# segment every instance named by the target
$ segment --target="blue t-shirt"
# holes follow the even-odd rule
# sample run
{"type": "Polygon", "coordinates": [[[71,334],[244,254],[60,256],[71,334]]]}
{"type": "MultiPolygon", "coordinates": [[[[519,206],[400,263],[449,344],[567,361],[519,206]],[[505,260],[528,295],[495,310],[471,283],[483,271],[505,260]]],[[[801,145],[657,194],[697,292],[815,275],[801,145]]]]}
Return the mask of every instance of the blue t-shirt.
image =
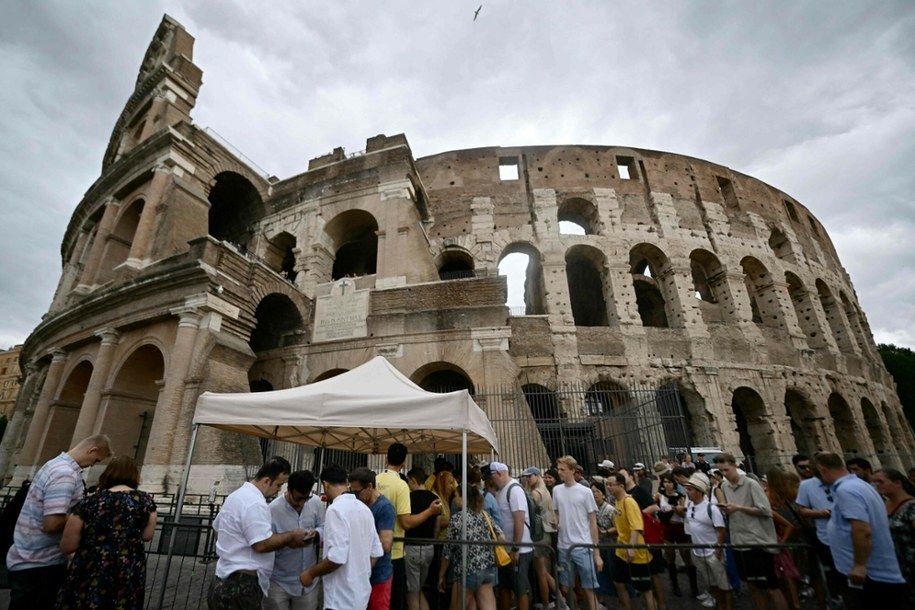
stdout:
{"type": "MultiPolygon", "coordinates": [[[[806,508],[814,510],[834,509],[834,499],[831,493],[827,494],[829,487],[818,478],[814,477],[801,481],[799,486],[796,501],[797,504],[806,508]]],[[[813,518],[816,529],[816,534],[819,541],[827,545],[829,545],[827,529],[829,518],[813,518]]]]}
{"type": "MultiPolygon", "coordinates": [[[[391,530],[393,533],[396,517],[396,513],[393,505],[385,496],[380,496],[370,507],[374,519],[376,531],[380,533],[383,530],[391,530]]],[[[372,569],[370,577],[370,584],[374,585],[386,582],[393,577],[393,569],[391,552],[389,549],[382,557],[378,558],[372,569]]]]}
{"type": "Polygon", "coordinates": [[[890,583],[904,583],[898,563],[890,531],[884,502],[871,485],[851,473],[836,481],[831,487],[834,500],[834,505],[827,529],[830,548],[837,571],[844,575],[848,574],[854,564],[854,560],[850,520],[862,521],[870,524],[872,532],[872,549],[866,565],[868,578],[877,582],[890,583]]]}

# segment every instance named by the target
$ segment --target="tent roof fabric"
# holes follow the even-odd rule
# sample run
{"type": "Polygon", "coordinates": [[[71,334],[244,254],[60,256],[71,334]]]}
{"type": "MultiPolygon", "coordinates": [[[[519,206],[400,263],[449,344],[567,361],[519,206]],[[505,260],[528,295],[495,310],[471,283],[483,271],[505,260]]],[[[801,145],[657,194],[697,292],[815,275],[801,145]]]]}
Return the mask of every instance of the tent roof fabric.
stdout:
{"type": "Polygon", "coordinates": [[[408,379],[384,358],[379,356],[358,367],[329,379],[299,387],[268,392],[227,394],[206,392],[199,397],[193,422],[229,431],[306,445],[382,455],[392,443],[401,442],[414,453],[461,453],[463,431],[467,431],[468,451],[474,453],[498,452],[498,439],[487,417],[466,390],[442,394],[427,392],[408,379]]]}

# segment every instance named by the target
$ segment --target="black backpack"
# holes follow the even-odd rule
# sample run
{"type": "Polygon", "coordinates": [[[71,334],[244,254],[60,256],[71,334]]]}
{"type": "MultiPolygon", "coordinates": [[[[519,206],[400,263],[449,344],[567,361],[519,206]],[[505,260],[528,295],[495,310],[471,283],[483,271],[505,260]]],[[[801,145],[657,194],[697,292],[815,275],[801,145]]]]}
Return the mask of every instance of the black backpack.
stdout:
{"type": "Polygon", "coordinates": [[[524,493],[527,502],[528,514],[530,517],[530,523],[525,523],[529,528],[532,541],[535,542],[541,541],[545,536],[545,531],[543,523],[542,506],[534,502],[529,493],[521,487],[520,483],[512,483],[507,491],[509,504],[510,505],[510,496],[513,487],[520,487],[524,493]]]}

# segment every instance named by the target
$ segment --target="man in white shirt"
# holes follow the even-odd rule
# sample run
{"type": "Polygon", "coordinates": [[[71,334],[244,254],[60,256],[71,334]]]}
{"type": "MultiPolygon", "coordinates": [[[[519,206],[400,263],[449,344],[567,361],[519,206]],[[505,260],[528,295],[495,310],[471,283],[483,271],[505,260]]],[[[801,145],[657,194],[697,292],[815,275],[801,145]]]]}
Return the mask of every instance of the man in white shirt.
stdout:
{"type": "Polygon", "coordinates": [[[273,457],[259,469],[253,482],[248,482],[227,497],[213,524],[217,536],[216,543],[217,556],[216,577],[211,583],[207,597],[207,603],[210,610],[248,609],[259,610],[267,593],[274,560],[274,551],[284,547],[302,548],[305,544],[306,530],[299,528],[283,533],[274,533],[271,526],[270,513],[266,499],[276,494],[288,478],[291,468],[289,462],[280,457],[273,457]]]}
{"type": "Polygon", "coordinates": [[[300,584],[299,575],[317,562],[317,543],[323,529],[324,519],[324,507],[319,495],[313,494],[315,477],[309,470],[295,471],[289,477],[285,493],[269,504],[273,532],[280,532],[300,528],[306,530],[306,546],[302,548],[286,548],[276,551],[267,599],[264,604],[265,610],[317,610],[319,589],[316,584],[307,589],[300,584]]]}
{"type": "Polygon", "coordinates": [[[511,478],[508,467],[504,463],[492,462],[489,466],[490,477],[499,491],[497,498],[501,514],[503,531],[506,541],[513,544],[511,550],[512,564],[499,569],[500,596],[504,608],[511,607],[511,594],[515,594],[518,610],[528,610],[530,595],[529,571],[533,556],[533,546],[519,546],[531,543],[530,524],[526,495],[519,482],[511,478]]]}
{"type": "Polygon", "coordinates": [[[599,545],[598,531],[596,518],[597,508],[592,490],[576,483],[575,474],[578,463],[572,456],[564,456],[557,459],[556,466],[562,484],[553,488],[553,506],[558,524],[558,550],[560,570],[559,575],[563,596],[567,596],[569,588],[574,586],[578,575],[590,610],[597,610],[598,606],[595,591],[598,587],[597,575],[603,568],[603,562],[598,548],[589,549],[584,547],[570,548],[574,545],[587,544],[599,545]]]}
{"type": "MultiPolygon", "coordinates": [[[[685,486],[686,492],[690,502],[687,506],[685,516],[686,525],[693,543],[699,545],[722,545],[726,542],[727,532],[725,521],[718,507],[711,504],[708,497],[709,485],[706,478],[696,473],[691,476],[685,486]]],[[[733,606],[733,597],[726,570],[723,548],[704,548],[696,547],[692,549],[693,561],[698,573],[702,575],[711,589],[714,599],[709,598],[702,601],[703,607],[715,607],[716,603],[720,610],[730,610],[733,606]]]]}
{"type": "Polygon", "coordinates": [[[326,511],[324,529],[324,554],[322,560],[301,574],[300,581],[305,588],[313,586],[316,578],[324,576],[324,610],[352,610],[366,608],[371,594],[370,573],[375,560],[385,554],[375,527],[372,511],[352,493],[348,493],[347,473],[339,466],[332,464],[324,468],[321,474],[321,480],[330,505],[326,511]]]}

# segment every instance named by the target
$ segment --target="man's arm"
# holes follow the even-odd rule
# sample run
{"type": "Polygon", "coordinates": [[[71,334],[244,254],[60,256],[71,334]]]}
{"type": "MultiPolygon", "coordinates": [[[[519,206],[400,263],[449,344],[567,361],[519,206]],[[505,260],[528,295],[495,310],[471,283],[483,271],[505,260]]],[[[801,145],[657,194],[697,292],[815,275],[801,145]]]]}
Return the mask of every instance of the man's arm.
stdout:
{"type": "Polygon", "coordinates": [[[600,549],[595,546],[599,544],[599,535],[597,521],[597,513],[592,511],[588,513],[590,531],[592,543],[595,547],[593,553],[596,571],[601,572],[603,568],[603,561],[600,555],[600,549]]]}
{"type": "Polygon", "coordinates": [[[404,530],[412,529],[422,524],[430,517],[442,514],[442,505],[441,500],[436,499],[426,509],[419,513],[415,514],[401,514],[397,515],[398,522],[404,530]]]}
{"type": "Polygon", "coordinates": [[[867,569],[866,565],[871,553],[872,545],[872,530],[869,522],[858,520],[849,520],[851,528],[851,534],[853,550],[854,564],[848,575],[849,580],[855,583],[863,584],[866,578],[867,573],[867,569]]]}
{"type": "Polygon", "coordinates": [[[329,574],[338,569],[342,564],[335,563],[326,558],[325,558],[304,572],[300,574],[299,580],[303,586],[310,587],[314,584],[314,580],[319,577],[329,574]]]}
{"type": "Polygon", "coordinates": [[[68,519],[67,514],[56,514],[52,515],[48,515],[44,516],[41,529],[44,534],[54,534],[63,531],[68,519]]]}
{"type": "Polygon", "coordinates": [[[387,529],[383,529],[378,532],[379,538],[381,542],[384,553],[390,552],[393,542],[393,530],[387,529]]]}

